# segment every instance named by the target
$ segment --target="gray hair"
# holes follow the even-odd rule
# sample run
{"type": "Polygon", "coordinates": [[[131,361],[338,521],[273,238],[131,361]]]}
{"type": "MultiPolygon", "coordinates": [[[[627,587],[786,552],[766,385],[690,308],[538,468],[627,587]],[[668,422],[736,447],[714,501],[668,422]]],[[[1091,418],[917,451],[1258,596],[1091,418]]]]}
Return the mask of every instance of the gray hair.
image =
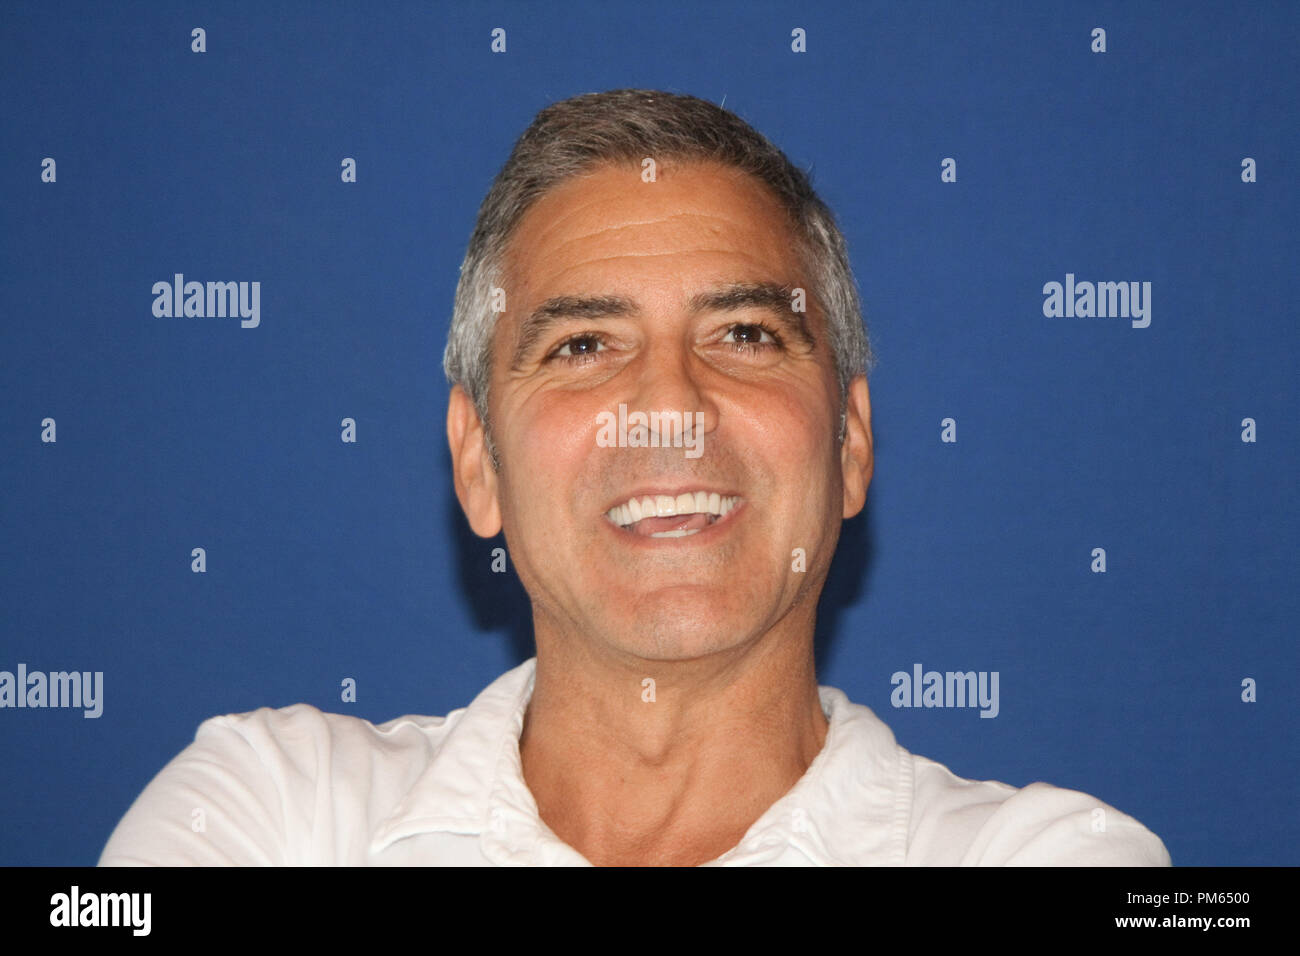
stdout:
{"type": "Polygon", "coordinates": [[[492,289],[502,285],[504,256],[511,236],[526,212],[548,190],[599,165],[642,160],[646,155],[660,159],[716,161],[750,174],[773,192],[790,219],[801,260],[812,270],[812,294],[824,311],[840,387],[840,441],[845,434],[845,401],[849,382],[875,365],[843,237],[828,206],[815,194],[808,176],[789,161],[783,152],[735,114],[697,97],[649,90],[624,89],[580,95],[551,105],[540,111],[516,144],[481,205],[461,269],[443,365],[449,381],[464,387],[483,423],[494,465],[500,465],[491,436],[488,402],[493,336],[498,314],[492,310],[492,289]]]}

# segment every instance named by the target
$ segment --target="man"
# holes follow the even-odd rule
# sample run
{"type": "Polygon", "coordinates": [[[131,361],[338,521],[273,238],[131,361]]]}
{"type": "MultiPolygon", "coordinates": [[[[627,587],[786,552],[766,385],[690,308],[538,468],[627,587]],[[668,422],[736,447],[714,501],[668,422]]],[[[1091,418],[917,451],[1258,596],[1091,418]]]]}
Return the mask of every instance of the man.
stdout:
{"type": "Polygon", "coordinates": [[[1169,864],[1163,843],[1136,821],[1086,795],[1037,783],[1023,789],[957,778],[941,765],[904,751],[871,711],[816,683],[813,644],[816,607],[843,521],[862,509],[873,469],[867,340],[843,241],[828,210],[784,155],[734,115],[694,97],[626,90],[578,97],[544,109],[518,143],[483,204],[461,273],[445,366],[453,385],[447,422],[457,495],[475,533],[489,538],[501,531],[532,604],[537,657],[496,680],[468,707],[444,717],[405,717],[379,726],[301,706],[212,719],[139,798],[106,846],[101,863],[596,864],[1169,864]]]}

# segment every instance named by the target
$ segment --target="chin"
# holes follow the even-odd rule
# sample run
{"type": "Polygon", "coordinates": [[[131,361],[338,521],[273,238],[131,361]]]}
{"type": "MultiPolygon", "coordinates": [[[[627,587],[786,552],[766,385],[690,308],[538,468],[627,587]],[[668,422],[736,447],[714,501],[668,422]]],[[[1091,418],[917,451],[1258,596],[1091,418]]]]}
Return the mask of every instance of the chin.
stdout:
{"type": "Polygon", "coordinates": [[[684,614],[682,609],[658,615],[639,617],[611,642],[623,652],[651,661],[671,662],[691,660],[734,649],[742,644],[751,629],[736,619],[718,615],[716,607],[712,614],[684,614]]]}

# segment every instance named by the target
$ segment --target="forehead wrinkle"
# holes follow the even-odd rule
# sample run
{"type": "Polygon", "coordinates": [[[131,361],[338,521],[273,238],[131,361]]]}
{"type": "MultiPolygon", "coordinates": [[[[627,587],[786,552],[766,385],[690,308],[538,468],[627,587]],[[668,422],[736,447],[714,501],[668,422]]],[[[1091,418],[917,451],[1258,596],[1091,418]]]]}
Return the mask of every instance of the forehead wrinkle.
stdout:
{"type": "MultiPolygon", "coordinates": [[[[763,211],[750,201],[735,202],[742,197],[727,196],[718,208],[711,210],[679,209],[670,213],[632,221],[607,222],[608,216],[571,236],[563,236],[551,247],[550,256],[581,243],[610,240],[611,236],[625,230],[668,224],[683,220],[711,220],[724,225],[709,229],[714,238],[736,228],[745,233],[747,225],[759,225],[758,232],[776,248],[765,250],[783,257],[793,230],[779,203],[760,189],[763,200],[756,205],[771,207],[763,211]],[[767,212],[775,212],[777,224],[771,222],[767,212]]],[[[599,206],[626,201],[626,193],[609,200],[587,198],[584,193],[558,200],[553,192],[538,201],[526,214],[509,242],[504,259],[513,266],[532,266],[526,260],[536,258],[535,250],[548,246],[546,239],[582,212],[599,206]],[[534,235],[528,235],[534,213],[543,218],[534,235]],[[553,215],[549,211],[549,206],[557,206],[553,215]]],[[[583,263],[602,262],[617,256],[603,256],[595,259],[584,259],[583,263]]],[[[629,251],[625,255],[665,255],[673,253],[636,253],[629,251]]],[[[691,201],[677,199],[671,204],[691,206],[691,201]]],[[[732,254],[739,249],[705,250],[732,254]]]]}
{"type": "Polygon", "coordinates": [[[523,215],[520,232],[527,228],[534,213],[543,218],[538,239],[595,208],[630,204],[635,209],[658,203],[679,208],[673,212],[584,233],[584,237],[613,228],[664,223],[683,218],[713,218],[735,225],[748,214],[767,219],[768,213],[776,213],[786,232],[793,226],[781,202],[763,182],[727,163],[720,163],[705,157],[697,157],[664,166],[664,179],[670,195],[666,197],[656,195],[653,185],[643,196],[636,191],[648,186],[639,180],[622,184],[615,190],[607,189],[630,175],[636,176],[637,170],[618,163],[601,163],[589,170],[555,184],[541,195],[523,215]],[[706,178],[722,179],[725,184],[720,191],[715,188],[705,196],[717,207],[710,211],[692,211],[689,207],[696,205],[695,197],[672,194],[678,171],[689,174],[699,172],[706,178]],[[600,183],[592,194],[592,183],[600,183]]]}
{"type": "MultiPolygon", "coordinates": [[[[553,231],[584,212],[596,207],[632,202],[642,206],[665,202],[670,206],[691,206],[692,202],[679,197],[635,196],[635,187],[622,188],[617,195],[592,198],[577,188],[577,183],[571,180],[555,187],[536,201],[523,217],[520,231],[524,231],[535,212],[545,218],[545,225],[541,227],[539,237],[553,231]],[[575,195],[558,195],[570,191],[575,195]]],[[[745,187],[757,187],[762,198],[757,204],[753,200],[751,188],[741,188],[748,196],[727,196],[717,200],[719,208],[709,211],[687,209],[611,226],[598,227],[591,233],[584,232],[583,237],[612,229],[670,222],[675,219],[690,218],[720,219],[734,225],[740,220],[734,211],[737,207],[742,215],[752,211],[762,218],[765,212],[776,212],[783,221],[787,218],[779,202],[758,184],[743,178],[736,182],[745,187]],[[760,206],[768,206],[769,210],[759,211],[760,206]]]]}
{"type": "Polygon", "coordinates": [[[661,252],[635,251],[631,250],[589,259],[566,266],[555,273],[547,281],[554,281],[570,272],[581,269],[589,265],[620,259],[633,258],[640,259],[677,256],[683,254],[703,253],[733,255],[756,262],[761,266],[767,265],[762,260],[738,250],[717,248],[702,247],[686,250],[677,249],[661,252]]]}
{"type": "MultiPolygon", "coordinates": [[[[686,211],[673,213],[666,215],[632,221],[624,220],[613,223],[604,222],[596,224],[589,230],[583,230],[577,235],[566,237],[555,244],[556,250],[630,229],[669,224],[681,220],[710,220],[722,223],[729,227],[744,226],[744,218],[719,212],[686,211]]],[[[542,229],[532,241],[530,247],[544,245],[543,239],[561,225],[557,222],[552,222],[542,229]]],[[[764,228],[760,231],[770,236],[774,230],[764,228]]],[[[784,228],[776,231],[785,232],[784,228]]]]}

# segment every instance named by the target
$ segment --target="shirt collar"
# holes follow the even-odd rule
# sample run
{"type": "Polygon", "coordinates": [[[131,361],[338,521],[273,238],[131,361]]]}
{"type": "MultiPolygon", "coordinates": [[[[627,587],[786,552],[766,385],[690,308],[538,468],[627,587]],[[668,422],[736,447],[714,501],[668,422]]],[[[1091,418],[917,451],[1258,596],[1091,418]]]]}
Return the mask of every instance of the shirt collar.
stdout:
{"type": "MultiPolygon", "coordinates": [[[[400,839],[423,833],[444,832],[480,836],[482,850],[490,861],[504,865],[584,865],[590,862],[556,836],[539,817],[535,801],[524,780],[518,742],[535,683],[535,657],[497,678],[466,707],[446,715],[451,726],[421,776],[377,829],[370,849],[376,853],[400,839]]],[[[912,794],[905,756],[888,727],[867,707],[852,703],[841,690],[823,685],[818,691],[829,726],[824,746],[800,780],[752,825],[737,846],[706,865],[752,865],[775,861],[792,847],[815,865],[902,864],[912,794]]]]}

